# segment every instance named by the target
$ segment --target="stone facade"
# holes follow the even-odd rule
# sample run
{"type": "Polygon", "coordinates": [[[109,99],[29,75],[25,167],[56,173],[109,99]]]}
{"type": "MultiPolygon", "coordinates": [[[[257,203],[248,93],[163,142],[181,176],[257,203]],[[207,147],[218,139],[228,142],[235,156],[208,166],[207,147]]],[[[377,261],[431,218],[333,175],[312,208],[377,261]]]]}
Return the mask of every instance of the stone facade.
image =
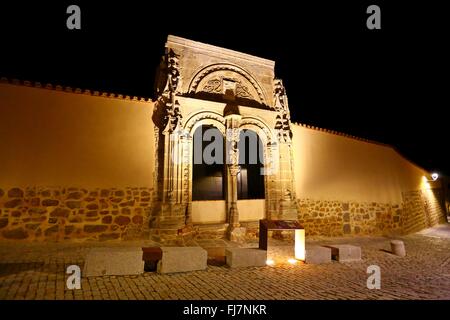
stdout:
{"type": "MultiPolygon", "coordinates": [[[[274,219],[296,219],[295,196],[293,185],[292,136],[289,109],[286,91],[281,80],[274,78],[274,61],[269,60],[169,35],[166,45],[166,52],[162,59],[157,78],[157,96],[153,116],[155,125],[156,175],[156,194],[155,205],[150,221],[151,235],[154,240],[172,239],[181,236],[190,236],[195,229],[192,219],[193,139],[195,130],[203,125],[213,126],[221,132],[227,147],[225,156],[226,160],[225,195],[226,234],[229,239],[237,240],[247,231],[241,224],[238,206],[237,184],[240,167],[238,162],[240,133],[244,130],[253,130],[262,141],[266,174],[264,179],[265,201],[265,216],[274,219]]],[[[215,237],[222,233],[224,225],[216,226],[217,231],[203,230],[215,237]]]]}
{"type": "Polygon", "coordinates": [[[82,188],[37,188],[33,187],[21,188],[16,187],[5,190],[0,188],[0,239],[23,240],[64,240],[69,239],[106,240],[115,240],[140,239],[148,235],[148,211],[152,203],[153,192],[150,188],[94,189],[89,190],[82,188]]]}

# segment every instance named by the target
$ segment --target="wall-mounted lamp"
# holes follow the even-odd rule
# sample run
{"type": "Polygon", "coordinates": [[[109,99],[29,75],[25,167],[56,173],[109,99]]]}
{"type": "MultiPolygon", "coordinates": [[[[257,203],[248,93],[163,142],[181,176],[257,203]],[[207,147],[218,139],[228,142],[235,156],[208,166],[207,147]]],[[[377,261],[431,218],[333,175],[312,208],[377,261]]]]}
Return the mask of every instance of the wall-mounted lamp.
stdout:
{"type": "Polygon", "coordinates": [[[435,172],[431,174],[431,180],[429,179],[425,176],[422,177],[423,182],[423,186],[427,189],[430,189],[431,187],[430,182],[435,182],[439,178],[439,174],[435,172]]]}
{"type": "Polygon", "coordinates": [[[423,181],[426,182],[431,182],[435,181],[439,178],[439,174],[435,172],[431,174],[431,180],[429,179],[425,176],[423,176],[423,181]]]}

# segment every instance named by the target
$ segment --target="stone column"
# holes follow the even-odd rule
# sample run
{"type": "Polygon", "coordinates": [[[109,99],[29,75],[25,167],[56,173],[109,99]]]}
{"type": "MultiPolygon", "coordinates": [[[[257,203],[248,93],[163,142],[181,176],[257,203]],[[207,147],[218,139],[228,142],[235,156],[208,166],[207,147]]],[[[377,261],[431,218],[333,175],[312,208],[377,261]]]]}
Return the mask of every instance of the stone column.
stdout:
{"type": "Polygon", "coordinates": [[[265,187],[266,195],[266,218],[269,220],[278,216],[278,198],[279,178],[279,158],[278,147],[277,143],[273,142],[268,142],[266,146],[265,159],[265,167],[264,167],[266,178],[266,183],[265,187]]]}
{"type": "Polygon", "coordinates": [[[278,219],[288,220],[293,219],[297,219],[297,211],[295,205],[295,197],[293,180],[294,176],[293,168],[292,164],[293,160],[292,149],[292,132],[290,126],[290,116],[286,92],[282,82],[279,78],[274,81],[274,107],[277,112],[275,129],[278,134],[279,154],[279,198],[278,219]]]}
{"type": "Polygon", "coordinates": [[[290,142],[284,141],[279,144],[280,165],[279,168],[280,172],[279,176],[280,182],[280,194],[279,219],[292,220],[297,219],[297,211],[295,207],[294,198],[295,198],[293,181],[292,158],[291,146],[290,142]]]}
{"type": "Polygon", "coordinates": [[[229,172],[231,185],[230,186],[230,198],[229,219],[229,223],[231,230],[240,226],[239,221],[239,215],[237,207],[237,175],[239,171],[239,166],[237,165],[228,165],[229,172]]]}
{"type": "MultiPolygon", "coordinates": [[[[186,226],[191,223],[190,211],[188,205],[189,201],[190,183],[189,178],[191,167],[190,162],[189,164],[191,139],[181,128],[181,116],[178,112],[179,107],[177,105],[175,110],[170,112],[167,123],[162,133],[158,148],[163,148],[163,153],[158,166],[162,166],[161,175],[161,184],[157,186],[161,189],[160,196],[160,200],[155,204],[150,224],[152,239],[158,241],[171,240],[175,240],[190,233],[190,229],[186,226]]],[[[167,104],[170,110],[171,105],[167,104]]]]}

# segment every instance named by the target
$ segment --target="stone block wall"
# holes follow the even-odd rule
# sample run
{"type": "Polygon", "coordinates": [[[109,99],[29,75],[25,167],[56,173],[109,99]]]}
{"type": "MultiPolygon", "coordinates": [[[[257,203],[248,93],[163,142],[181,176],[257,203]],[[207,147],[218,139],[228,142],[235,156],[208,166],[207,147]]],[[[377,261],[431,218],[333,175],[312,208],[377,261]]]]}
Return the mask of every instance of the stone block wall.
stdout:
{"type": "Polygon", "coordinates": [[[69,239],[98,240],[116,240],[139,239],[148,234],[148,213],[152,203],[153,190],[145,187],[100,189],[69,188],[55,187],[48,188],[40,187],[17,188],[0,189],[0,239],[21,240],[65,240],[69,239]]]}
{"type": "MultiPolygon", "coordinates": [[[[0,240],[29,240],[33,241],[62,240],[122,240],[145,239],[149,238],[149,215],[154,205],[152,188],[140,187],[101,189],[68,188],[54,187],[49,188],[39,187],[16,188],[0,189],[0,240]]],[[[397,205],[369,202],[350,202],[304,199],[297,199],[298,220],[305,227],[307,236],[383,235],[412,233],[446,221],[441,192],[437,189],[403,192],[403,205],[397,205]]],[[[194,226],[195,237],[199,239],[222,238],[226,236],[227,224],[194,226]]],[[[247,237],[255,240],[258,236],[258,222],[246,222],[241,225],[247,228],[247,237]]]]}
{"type": "Polygon", "coordinates": [[[443,202],[442,193],[440,189],[428,189],[424,190],[418,190],[403,193],[404,204],[403,227],[405,233],[409,233],[416,232],[434,225],[446,222],[446,215],[443,202]]]}
{"type": "Polygon", "coordinates": [[[445,222],[445,213],[442,207],[442,198],[438,189],[431,189],[427,190],[417,190],[403,193],[403,205],[371,202],[350,202],[302,199],[297,199],[298,220],[305,228],[307,236],[325,236],[366,235],[382,235],[405,234],[415,232],[445,222]]]}
{"type": "Polygon", "coordinates": [[[321,235],[326,236],[363,235],[373,234],[372,235],[393,233],[399,231],[400,225],[401,210],[398,205],[394,205],[377,203],[329,201],[325,201],[308,199],[301,199],[297,201],[299,215],[298,218],[300,223],[305,227],[306,235],[313,236],[321,235]]]}

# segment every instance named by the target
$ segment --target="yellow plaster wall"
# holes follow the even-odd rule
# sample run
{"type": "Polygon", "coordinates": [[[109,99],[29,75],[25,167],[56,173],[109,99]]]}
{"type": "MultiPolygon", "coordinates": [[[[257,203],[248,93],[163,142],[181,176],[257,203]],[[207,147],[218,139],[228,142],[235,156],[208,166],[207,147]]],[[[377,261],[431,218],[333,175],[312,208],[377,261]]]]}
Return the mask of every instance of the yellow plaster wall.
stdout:
{"type": "Polygon", "coordinates": [[[152,103],[71,93],[60,91],[6,84],[0,84],[0,184],[3,188],[27,186],[43,186],[98,187],[123,187],[136,186],[153,188],[154,152],[154,131],[151,117],[153,108],[152,103]]]}
{"type": "Polygon", "coordinates": [[[293,125],[293,150],[296,196],[300,198],[309,198],[317,200],[332,200],[366,202],[391,203],[400,204],[402,200],[401,192],[420,189],[422,184],[422,177],[428,173],[404,158],[391,147],[366,142],[313,129],[308,128],[298,125],[293,125]]]}

